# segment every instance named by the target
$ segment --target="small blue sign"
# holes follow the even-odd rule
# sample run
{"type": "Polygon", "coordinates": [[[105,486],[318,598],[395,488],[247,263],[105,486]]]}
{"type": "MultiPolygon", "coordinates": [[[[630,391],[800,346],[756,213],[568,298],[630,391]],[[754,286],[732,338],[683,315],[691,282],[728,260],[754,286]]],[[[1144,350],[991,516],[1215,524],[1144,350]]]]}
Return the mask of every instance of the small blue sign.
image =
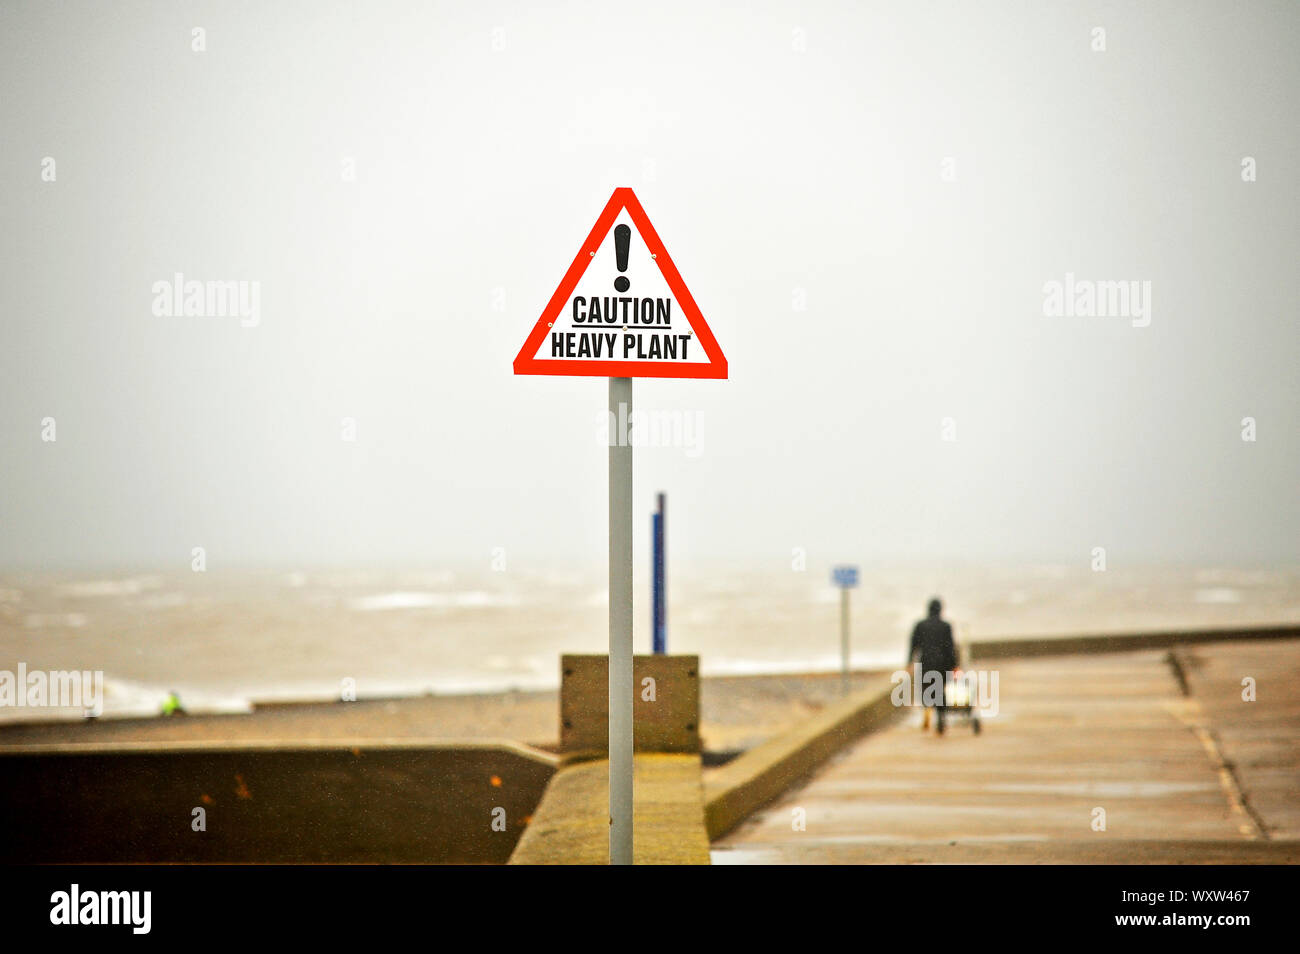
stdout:
{"type": "Polygon", "coordinates": [[[835,585],[842,588],[852,588],[857,586],[859,581],[859,574],[857,566],[837,566],[832,569],[832,580],[835,585]]]}

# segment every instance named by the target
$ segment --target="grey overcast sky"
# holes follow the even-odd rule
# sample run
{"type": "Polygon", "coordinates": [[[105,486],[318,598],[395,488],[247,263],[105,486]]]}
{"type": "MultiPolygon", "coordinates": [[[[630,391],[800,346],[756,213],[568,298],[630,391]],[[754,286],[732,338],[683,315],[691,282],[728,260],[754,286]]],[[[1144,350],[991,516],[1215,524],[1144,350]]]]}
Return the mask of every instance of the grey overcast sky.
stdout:
{"type": "Polygon", "coordinates": [[[383,562],[484,564],[497,545],[525,560],[604,559],[606,471],[596,420],[607,399],[603,378],[514,377],[511,362],[615,186],[633,186],[731,363],[728,381],[637,381],[636,406],[686,414],[696,444],[637,451],[636,506],[647,515],[656,489],[670,492],[672,550],[681,557],[788,561],[791,549],[880,560],[1084,560],[1098,544],[1117,562],[1294,563],[1300,559],[1300,3],[1274,2],[515,3],[9,3],[0,6],[0,564],[10,568],[187,565],[191,546],[206,546],[209,566],[383,562]],[[154,315],[152,284],[181,272],[187,279],[259,282],[260,321],[154,315]],[[1075,280],[1150,282],[1149,321],[1044,315],[1045,283],[1075,280]],[[342,440],[342,418],[355,419],[355,441],[342,440]]]}

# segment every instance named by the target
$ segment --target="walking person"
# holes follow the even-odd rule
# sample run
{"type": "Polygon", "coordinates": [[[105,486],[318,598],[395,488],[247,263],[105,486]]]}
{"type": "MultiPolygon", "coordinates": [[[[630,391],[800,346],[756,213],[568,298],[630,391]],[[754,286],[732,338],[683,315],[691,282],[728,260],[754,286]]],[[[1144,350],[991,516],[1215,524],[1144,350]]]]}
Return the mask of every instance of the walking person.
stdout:
{"type": "MultiPolygon", "coordinates": [[[[925,705],[927,686],[933,686],[934,680],[938,679],[938,694],[934,704],[936,711],[937,733],[942,735],[944,731],[945,687],[952,671],[957,666],[957,654],[951,625],[941,618],[942,604],[937,597],[929,602],[927,617],[916,624],[912,632],[909,649],[909,664],[920,661],[922,698],[925,705]]],[[[923,727],[928,728],[930,708],[926,707],[923,727]]]]}

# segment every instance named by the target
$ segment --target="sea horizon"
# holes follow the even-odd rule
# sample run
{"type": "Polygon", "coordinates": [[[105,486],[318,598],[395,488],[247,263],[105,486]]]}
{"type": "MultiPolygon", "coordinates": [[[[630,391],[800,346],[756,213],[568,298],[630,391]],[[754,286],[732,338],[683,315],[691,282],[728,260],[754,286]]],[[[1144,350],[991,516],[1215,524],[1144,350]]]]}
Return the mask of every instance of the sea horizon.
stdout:
{"type": "MultiPolygon", "coordinates": [[[[357,699],[555,689],[561,654],[607,651],[607,597],[604,567],[594,562],[531,564],[516,561],[500,570],[452,565],[180,570],[0,572],[0,670],[103,671],[105,717],[150,716],[174,690],[189,712],[248,712],[255,703],[338,700],[346,683],[357,699]]],[[[1062,564],[947,561],[940,563],[861,564],[861,585],[851,592],[851,662],[855,669],[891,669],[902,665],[910,628],[931,596],[941,596],[960,643],[983,639],[1300,623],[1300,567],[1154,565],[1095,570],[1062,564]]],[[[685,561],[668,566],[668,650],[699,655],[704,676],[832,672],[839,668],[839,597],[826,566],[724,561],[685,561]]],[[[648,576],[640,566],[635,583],[634,651],[650,652],[648,576]]],[[[83,717],[76,710],[3,707],[0,722],[83,717]]]]}

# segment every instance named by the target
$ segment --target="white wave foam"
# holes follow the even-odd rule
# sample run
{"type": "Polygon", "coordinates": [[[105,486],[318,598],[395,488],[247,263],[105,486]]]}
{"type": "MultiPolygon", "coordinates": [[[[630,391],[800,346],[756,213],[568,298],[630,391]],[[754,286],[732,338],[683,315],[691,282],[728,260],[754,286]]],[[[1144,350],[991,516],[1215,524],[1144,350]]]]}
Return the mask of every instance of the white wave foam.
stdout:
{"type": "Polygon", "coordinates": [[[1194,602],[1205,604],[1235,604],[1241,602],[1242,596],[1240,591],[1232,588],[1225,587],[1200,589],[1194,592],[1194,602]]]}
{"type": "Polygon", "coordinates": [[[188,599],[184,594],[177,592],[165,593],[147,596],[135,602],[135,605],[145,609],[160,609],[173,608],[187,605],[188,599]]]}
{"type": "Polygon", "coordinates": [[[353,599],[348,604],[353,610],[362,611],[433,608],[479,608],[512,605],[517,601],[512,597],[477,590],[448,593],[409,591],[391,592],[353,599]]]}
{"type": "Polygon", "coordinates": [[[166,700],[172,691],[176,692],[186,712],[198,714],[246,713],[251,711],[251,702],[248,698],[179,685],[170,687],[156,686],[116,677],[106,676],[104,682],[104,714],[110,717],[147,717],[159,715],[166,700]]]}
{"type": "Polygon", "coordinates": [[[136,595],[147,590],[159,588],[163,581],[157,576],[142,576],[115,580],[98,580],[73,582],[60,585],[57,589],[60,595],[77,598],[129,595],[136,595]]]}
{"type": "MultiPolygon", "coordinates": [[[[103,682],[102,708],[99,718],[109,719],[154,717],[160,715],[164,703],[173,688],[177,691],[186,713],[201,714],[249,713],[252,707],[249,699],[237,696],[181,686],[166,688],[105,675],[103,682]]],[[[40,708],[0,707],[0,722],[18,722],[55,720],[79,721],[86,717],[85,708],[44,707],[40,708]]]]}
{"type": "Polygon", "coordinates": [[[89,619],[84,613],[37,613],[35,614],[27,614],[24,620],[24,627],[31,629],[58,628],[83,628],[89,619]]]}

